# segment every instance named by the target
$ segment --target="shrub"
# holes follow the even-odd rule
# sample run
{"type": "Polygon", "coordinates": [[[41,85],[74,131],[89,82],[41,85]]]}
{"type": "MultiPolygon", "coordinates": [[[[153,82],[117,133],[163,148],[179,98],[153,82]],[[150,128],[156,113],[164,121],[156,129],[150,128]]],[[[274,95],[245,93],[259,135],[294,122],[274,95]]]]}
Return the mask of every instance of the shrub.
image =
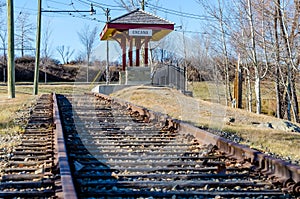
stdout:
{"type": "Polygon", "coordinates": [[[15,63],[20,64],[30,64],[35,62],[35,57],[29,56],[22,56],[24,57],[19,57],[15,59],[15,63]]]}

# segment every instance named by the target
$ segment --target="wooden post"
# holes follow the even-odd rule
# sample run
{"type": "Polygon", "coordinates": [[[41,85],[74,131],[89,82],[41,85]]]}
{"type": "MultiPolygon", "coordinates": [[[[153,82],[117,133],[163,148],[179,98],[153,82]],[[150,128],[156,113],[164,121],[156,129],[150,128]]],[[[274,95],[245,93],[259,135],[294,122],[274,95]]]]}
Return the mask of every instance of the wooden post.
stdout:
{"type": "Polygon", "coordinates": [[[240,66],[240,60],[238,56],[238,61],[235,75],[234,86],[234,91],[235,107],[233,108],[242,108],[242,74],[240,66]]]}
{"type": "MultiPolygon", "coordinates": [[[[107,37],[106,46],[106,85],[108,85],[110,81],[110,77],[109,64],[109,42],[107,37]]],[[[109,12],[110,14],[110,9],[107,8],[105,12],[106,14],[107,20],[106,22],[108,23],[110,19],[109,12]]]]}
{"type": "Polygon", "coordinates": [[[242,70],[239,63],[238,64],[238,73],[237,71],[238,75],[238,83],[237,81],[238,85],[238,96],[237,100],[238,98],[237,104],[237,108],[242,108],[242,70]]]}
{"type": "Polygon", "coordinates": [[[39,74],[39,67],[40,51],[40,47],[41,29],[41,10],[42,0],[38,0],[38,7],[37,24],[36,42],[36,52],[35,63],[34,80],[34,89],[33,94],[36,95],[38,94],[38,90],[39,74]]]}
{"type": "Polygon", "coordinates": [[[145,58],[144,62],[145,66],[148,66],[148,49],[149,37],[146,37],[145,40],[145,56],[144,60],[145,58]]]}
{"type": "Polygon", "coordinates": [[[133,39],[131,36],[129,39],[129,53],[128,51],[129,57],[129,66],[133,66],[133,58],[132,49],[133,43],[132,45],[133,41],[133,39]]]}
{"type": "Polygon", "coordinates": [[[121,40],[122,54],[122,70],[125,71],[126,65],[126,38],[124,37],[123,36],[121,40]]]}
{"type": "Polygon", "coordinates": [[[11,98],[15,98],[15,73],[14,54],[14,17],[13,0],[7,0],[7,21],[8,41],[8,60],[7,64],[8,68],[7,67],[8,74],[7,72],[8,80],[8,97],[11,98]]]}
{"type": "Polygon", "coordinates": [[[140,54],[141,42],[140,38],[136,38],[135,40],[136,50],[136,66],[140,66],[140,54]]]}

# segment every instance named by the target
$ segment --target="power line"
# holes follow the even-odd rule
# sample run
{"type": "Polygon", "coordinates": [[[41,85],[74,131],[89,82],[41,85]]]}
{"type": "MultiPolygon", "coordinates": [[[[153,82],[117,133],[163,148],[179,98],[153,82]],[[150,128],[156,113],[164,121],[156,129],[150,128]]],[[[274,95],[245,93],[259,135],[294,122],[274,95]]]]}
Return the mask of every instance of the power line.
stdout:
{"type": "Polygon", "coordinates": [[[95,2],[96,1],[86,0],[89,2],[86,2],[82,0],[75,0],[84,4],[91,4],[91,3],[96,7],[103,9],[110,7],[109,8],[111,9],[109,10],[122,11],[120,10],[124,11],[124,8],[120,6],[118,6],[107,4],[95,2]]]}
{"type": "Polygon", "coordinates": [[[86,2],[82,0],[75,0],[81,2],[85,4],[88,4],[93,3],[93,5],[101,7],[108,7],[112,10],[124,10],[124,9],[123,7],[109,4],[101,3],[90,0],[86,0],[89,2],[86,2]],[[117,8],[119,9],[116,9],[117,8]]]}
{"type": "Polygon", "coordinates": [[[204,34],[208,34],[208,32],[202,32],[204,31],[200,32],[202,31],[196,31],[182,30],[177,30],[175,29],[176,32],[182,32],[187,33],[191,33],[204,34]]]}
{"type": "MultiPolygon", "coordinates": [[[[52,3],[55,1],[47,0],[45,1],[47,8],[54,9],[62,9],[60,8],[54,7],[51,3],[48,2],[52,2],[52,3]]],[[[67,4],[56,2],[54,3],[59,4],[60,7],[62,7],[60,5],[69,5],[67,4]]]]}
{"type": "Polygon", "coordinates": [[[217,20],[213,17],[204,15],[199,15],[191,13],[182,12],[175,10],[158,6],[148,3],[147,2],[146,7],[147,7],[158,10],[162,12],[163,12],[174,15],[178,16],[191,18],[201,20],[209,20],[207,19],[213,20],[217,20]]]}
{"type": "MultiPolygon", "coordinates": [[[[89,10],[79,10],[77,9],[72,1],[72,0],[70,4],[64,4],[72,7],[72,10],[61,10],[57,9],[53,10],[42,10],[42,12],[51,13],[60,13],[60,14],[64,13],[68,13],[68,15],[73,17],[95,21],[105,23],[105,21],[103,21],[96,19],[96,17],[93,18],[87,17],[87,15],[80,14],[83,12],[88,12],[92,14],[92,15],[96,14],[96,12],[93,8],[93,5],[89,5],[91,6],[91,9],[89,10]],[[80,16],[73,14],[71,13],[78,13],[79,15],[80,16]]],[[[49,0],[47,1],[51,1],[53,0],[49,0]]]]}
{"type": "MultiPolygon", "coordinates": [[[[89,17],[86,15],[81,14],[80,12],[92,12],[92,8],[90,11],[84,10],[78,10],[75,4],[72,0],[68,3],[59,2],[54,0],[46,0],[47,6],[48,7],[54,9],[52,10],[42,10],[42,12],[47,13],[55,13],[66,16],[69,16],[86,20],[95,21],[102,23],[106,23],[107,22],[103,20],[99,20],[95,17],[89,17]],[[72,8],[68,10],[61,10],[48,5],[48,2],[50,2],[67,6],[72,8]],[[77,16],[76,14],[72,13],[77,13],[77,16]]],[[[174,15],[179,16],[191,18],[201,20],[218,20],[213,17],[209,16],[194,14],[192,13],[182,12],[175,10],[158,6],[152,5],[154,4],[147,3],[146,6],[152,9],[156,9],[156,10],[174,15]]],[[[74,0],[77,2],[82,4],[83,5],[90,5],[92,2],[94,7],[100,8],[104,11],[106,10],[104,6],[116,8],[123,8],[121,9],[111,9],[114,10],[123,10],[125,9],[120,6],[112,5],[109,4],[99,3],[92,0],[74,0]]],[[[180,30],[174,30],[178,32],[194,33],[201,34],[205,34],[205,32],[196,31],[184,30],[186,31],[180,30]]],[[[29,10],[35,12],[37,11],[35,9],[25,8],[19,8],[18,6],[19,9],[24,10],[29,10]]],[[[50,17],[56,16],[54,15],[47,15],[50,17]]],[[[35,13],[29,13],[35,15],[37,14],[35,13]]]]}
{"type": "Polygon", "coordinates": [[[201,15],[190,13],[184,12],[176,10],[170,9],[171,8],[166,8],[159,6],[154,5],[149,3],[145,4],[147,5],[151,5],[149,6],[153,8],[158,8],[164,10],[171,11],[169,12],[174,12],[176,14],[181,14],[189,16],[197,17],[201,18],[202,17],[213,18],[210,16],[201,15]]]}
{"type": "Polygon", "coordinates": [[[100,23],[107,23],[105,21],[99,20],[95,18],[86,17],[85,15],[80,16],[76,16],[71,13],[69,15],[76,18],[84,19],[85,20],[96,21],[100,23]]]}
{"type": "MultiPolygon", "coordinates": [[[[152,8],[150,9],[156,10],[173,15],[178,16],[200,20],[213,21],[220,21],[216,17],[204,15],[200,15],[192,13],[183,12],[176,10],[171,9],[162,7],[163,6],[158,6],[148,3],[147,2],[146,7],[152,8]]],[[[230,18],[226,17],[227,20],[235,20],[238,18],[230,18]]]]}
{"type": "Polygon", "coordinates": [[[95,21],[101,23],[105,23],[105,21],[104,20],[100,20],[94,17],[94,18],[89,17],[85,15],[80,16],[78,15],[73,14],[70,12],[48,12],[45,14],[43,14],[49,17],[66,17],[68,16],[81,19],[86,20],[95,21]],[[53,14],[51,15],[48,14],[53,14]],[[62,15],[60,16],[57,15],[62,15]]]}
{"type": "Polygon", "coordinates": [[[66,13],[76,12],[78,13],[87,12],[91,13],[91,15],[95,13],[95,9],[94,11],[92,4],[91,7],[91,9],[89,10],[77,10],[73,5],[72,3],[73,9],[74,10],[43,10],[40,12],[68,12],[66,13]]]}
{"type": "Polygon", "coordinates": [[[69,6],[70,4],[65,3],[56,1],[54,0],[47,0],[47,1],[58,4],[65,5],[69,6]]]}

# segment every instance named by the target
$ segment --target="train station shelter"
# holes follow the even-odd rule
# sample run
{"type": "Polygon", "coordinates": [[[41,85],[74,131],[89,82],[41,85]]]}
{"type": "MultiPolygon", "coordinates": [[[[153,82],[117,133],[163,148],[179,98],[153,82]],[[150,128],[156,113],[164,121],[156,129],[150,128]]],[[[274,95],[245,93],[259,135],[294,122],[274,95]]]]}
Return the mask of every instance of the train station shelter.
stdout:
{"type": "Polygon", "coordinates": [[[127,66],[141,66],[140,59],[142,46],[144,48],[143,55],[143,67],[148,66],[149,41],[158,41],[174,30],[174,23],[139,9],[137,9],[126,14],[111,20],[107,22],[100,35],[100,41],[111,40],[116,41],[120,44],[122,51],[122,70],[125,71],[127,66]]]}

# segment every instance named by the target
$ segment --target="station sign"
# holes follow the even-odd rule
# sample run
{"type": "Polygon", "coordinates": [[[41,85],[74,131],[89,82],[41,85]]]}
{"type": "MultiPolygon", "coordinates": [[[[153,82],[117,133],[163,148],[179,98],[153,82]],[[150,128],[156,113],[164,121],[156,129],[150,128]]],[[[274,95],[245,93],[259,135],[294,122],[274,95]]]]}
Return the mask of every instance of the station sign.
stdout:
{"type": "Polygon", "coordinates": [[[152,30],[150,29],[129,29],[129,36],[152,36],[152,30]]]}

